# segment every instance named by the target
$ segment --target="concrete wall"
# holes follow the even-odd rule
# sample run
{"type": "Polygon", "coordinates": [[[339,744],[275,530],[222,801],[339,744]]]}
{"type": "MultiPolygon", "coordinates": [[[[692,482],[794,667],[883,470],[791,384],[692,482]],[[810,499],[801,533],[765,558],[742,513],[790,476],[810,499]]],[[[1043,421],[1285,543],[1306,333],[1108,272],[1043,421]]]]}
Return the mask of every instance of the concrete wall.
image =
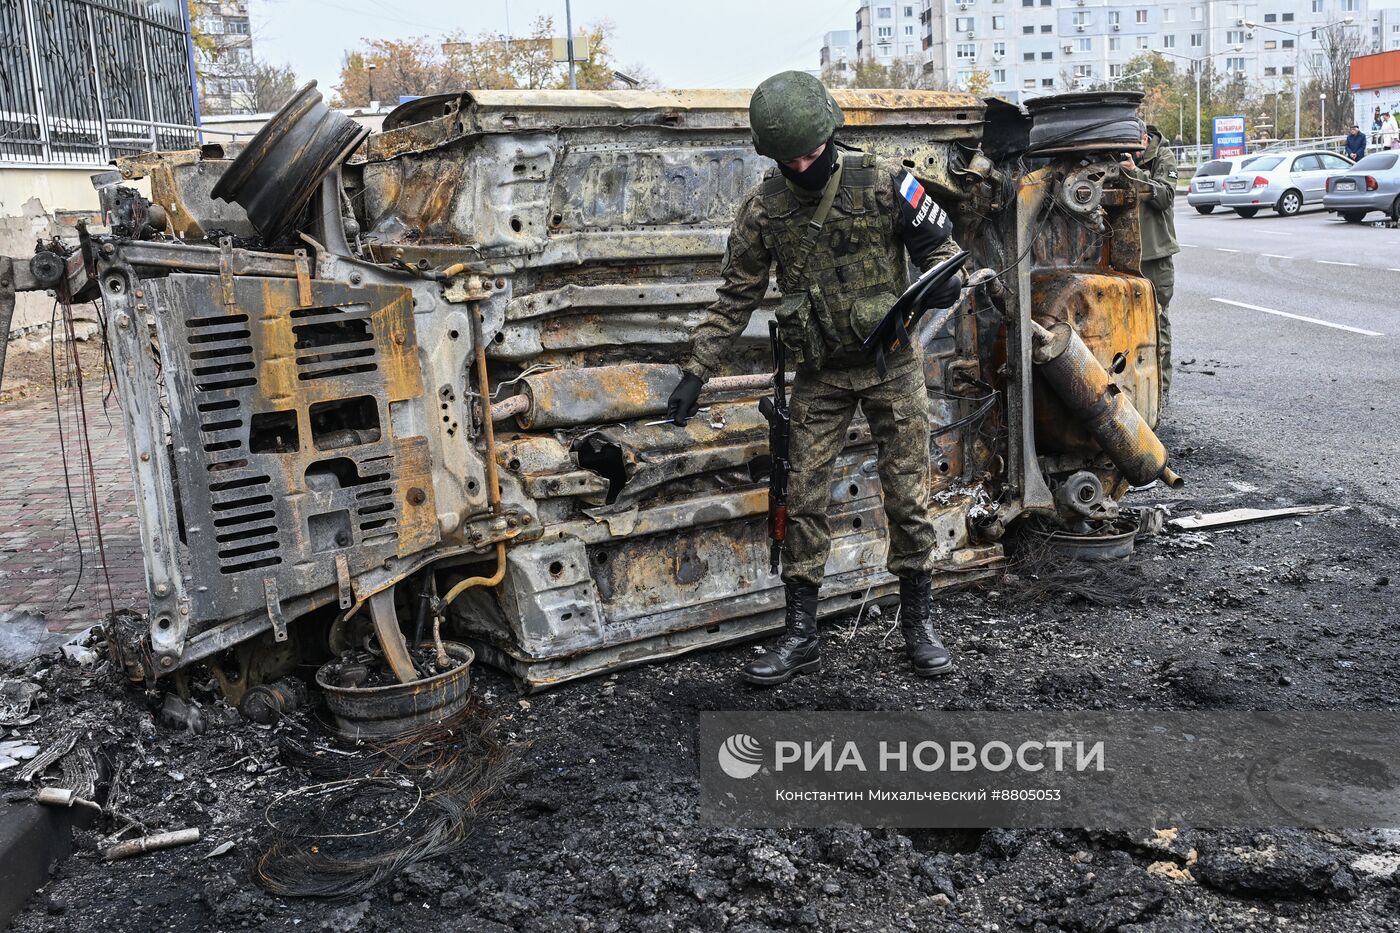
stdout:
{"type": "MultiPolygon", "coordinates": [[[[92,175],[110,167],[97,165],[74,168],[50,166],[25,167],[0,165],[0,253],[26,261],[33,253],[36,240],[59,236],[72,236],[73,213],[96,213],[99,209],[98,196],[90,181],[92,175]]],[[[44,293],[22,293],[18,296],[9,336],[48,329],[54,299],[44,293]]],[[[149,195],[147,182],[141,181],[132,184],[149,195]]]]}

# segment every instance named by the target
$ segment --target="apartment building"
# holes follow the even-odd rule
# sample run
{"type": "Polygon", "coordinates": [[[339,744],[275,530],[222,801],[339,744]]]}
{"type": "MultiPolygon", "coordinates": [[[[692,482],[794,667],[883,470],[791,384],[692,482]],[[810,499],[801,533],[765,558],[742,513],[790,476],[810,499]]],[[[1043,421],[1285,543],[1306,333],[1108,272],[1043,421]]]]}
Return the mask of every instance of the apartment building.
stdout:
{"type": "Polygon", "coordinates": [[[201,114],[225,114],[251,111],[252,87],[251,74],[254,64],[248,0],[194,0],[192,26],[199,40],[196,44],[196,66],[199,81],[201,114]]]}
{"type": "MultiPolygon", "coordinates": [[[[1284,82],[1301,68],[1304,81],[1321,61],[1317,33],[1322,27],[1351,18],[1356,29],[1379,32],[1400,20],[1372,18],[1367,0],[925,0],[921,42],[925,66],[953,86],[965,86],[976,71],[985,71],[990,79],[989,92],[1016,100],[1124,79],[1130,60],[1148,50],[1159,50],[1181,68],[1191,69],[1206,61],[1255,83],[1284,82]]],[[[876,0],[874,10],[893,5],[876,0]]]]}
{"type": "Polygon", "coordinates": [[[824,73],[830,69],[840,73],[854,68],[858,59],[856,48],[856,30],[839,30],[825,33],[820,53],[820,69],[819,74],[824,73]]]}
{"type": "Polygon", "coordinates": [[[898,59],[919,62],[926,61],[922,39],[923,22],[920,15],[930,0],[862,0],[856,12],[855,35],[855,52],[858,59],[874,61],[883,64],[889,64],[898,59]]]}

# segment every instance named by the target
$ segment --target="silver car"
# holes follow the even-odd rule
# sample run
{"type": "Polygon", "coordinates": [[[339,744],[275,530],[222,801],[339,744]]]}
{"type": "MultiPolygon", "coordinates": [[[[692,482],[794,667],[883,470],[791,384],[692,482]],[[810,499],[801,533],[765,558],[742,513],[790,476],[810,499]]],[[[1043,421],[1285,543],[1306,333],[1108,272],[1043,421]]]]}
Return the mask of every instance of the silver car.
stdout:
{"type": "Polygon", "coordinates": [[[1220,203],[1226,176],[1240,170],[1262,156],[1256,155],[1236,156],[1209,161],[1201,165],[1192,177],[1188,186],[1187,203],[1201,214],[1211,214],[1220,203]]]}
{"type": "Polygon", "coordinates": [[[1344,173],[1329,178],[1323,204],[1327,211],[1338,213],[1347,223],[1360,223],[1368,212],[1379,211],[1388,214],[1393,221],[1400,222],[1400,151],[1375,152],[1364,157],[1344,173]]]}
{"type": "Polygon", "coordinates": [[[1264,208],[1272,208],[1283,216],[1294,216],[1306,205],[1322,206],[1328,178],[1352,167],[1352,163],[1332,152],[1319,150],[1263,154],[1241,171],[1227,176],[1220,204],[1233,209],[1239,216],[1251,218],[1264,208]]]}

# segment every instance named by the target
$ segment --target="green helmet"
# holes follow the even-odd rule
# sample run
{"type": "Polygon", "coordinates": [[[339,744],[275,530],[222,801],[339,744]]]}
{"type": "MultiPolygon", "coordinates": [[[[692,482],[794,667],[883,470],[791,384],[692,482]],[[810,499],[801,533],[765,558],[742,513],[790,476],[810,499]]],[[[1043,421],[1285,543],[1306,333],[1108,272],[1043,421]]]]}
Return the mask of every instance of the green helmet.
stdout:
{"type": "Polygon", "coordinates": [[[789,161],[810,153],[828,140],[836,128],[845,124],[841,110],[818,78],[802,71],[786,71],[765,79],[752,94],[749,111],[753,144],[758,153],[781,162],[789,161]]]}

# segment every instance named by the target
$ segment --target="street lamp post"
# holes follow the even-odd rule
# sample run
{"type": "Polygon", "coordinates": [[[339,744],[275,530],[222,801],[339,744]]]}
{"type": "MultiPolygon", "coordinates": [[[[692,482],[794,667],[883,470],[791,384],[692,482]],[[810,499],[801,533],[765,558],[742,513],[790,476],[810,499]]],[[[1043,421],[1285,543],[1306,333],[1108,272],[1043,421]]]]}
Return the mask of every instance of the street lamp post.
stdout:
{"type": "Polygon", "coordinates": [[[565,0],[566,14],[566,45],[570,84],[571,89],[577,89],[572,24],[570,0],[565,0]]]}
{"type": "Polygon", "coordinates": [[[1327,97],[1326,93],[1320,93],[1320,133],[1323,138],[1327,137],[1325,120],[1326,110],[1326,103],[1327,97]]]}
{"type": "MultiPolygon", "coordinates": [[[[1195,100],[1196,104],[1195,125],[1196,132],[1195,157],[1198,163],[1201,157],[1201,80],[1206,57],[1195,58],[1159,49],[1156,54],[1177,58],[1191,62],[1195,73],[1195,100]]],[[[1228,51],[1237,52],[1242,50],[1242,46],[1234,46],[1228,51]]]]}
{"type": "Polygon", "coordinates": [[[374,104],[373,83],[374,72],[378,66],[372,62],[367,64],[368,100],[368,106],[372,109],[374,104]]]}
{"type": "Polygon", "coordinates": [[[1295,145],[1299,143],[1301,138],[1301,89],[1302,67],[1302,37],[1305,32],[1314,32],[1340,25],[1351,25],[1354,21],[1354,17],[1348,16],[1340,20],[1321,26],[1295,32],[1264,24],[1260,24],[1252,21],[1245,21],[1244,25],[1250,29],[1262,28],[1293,37],[1295,42],[1294,90],[1295,106],[1294,118],[1295,145]]]}

